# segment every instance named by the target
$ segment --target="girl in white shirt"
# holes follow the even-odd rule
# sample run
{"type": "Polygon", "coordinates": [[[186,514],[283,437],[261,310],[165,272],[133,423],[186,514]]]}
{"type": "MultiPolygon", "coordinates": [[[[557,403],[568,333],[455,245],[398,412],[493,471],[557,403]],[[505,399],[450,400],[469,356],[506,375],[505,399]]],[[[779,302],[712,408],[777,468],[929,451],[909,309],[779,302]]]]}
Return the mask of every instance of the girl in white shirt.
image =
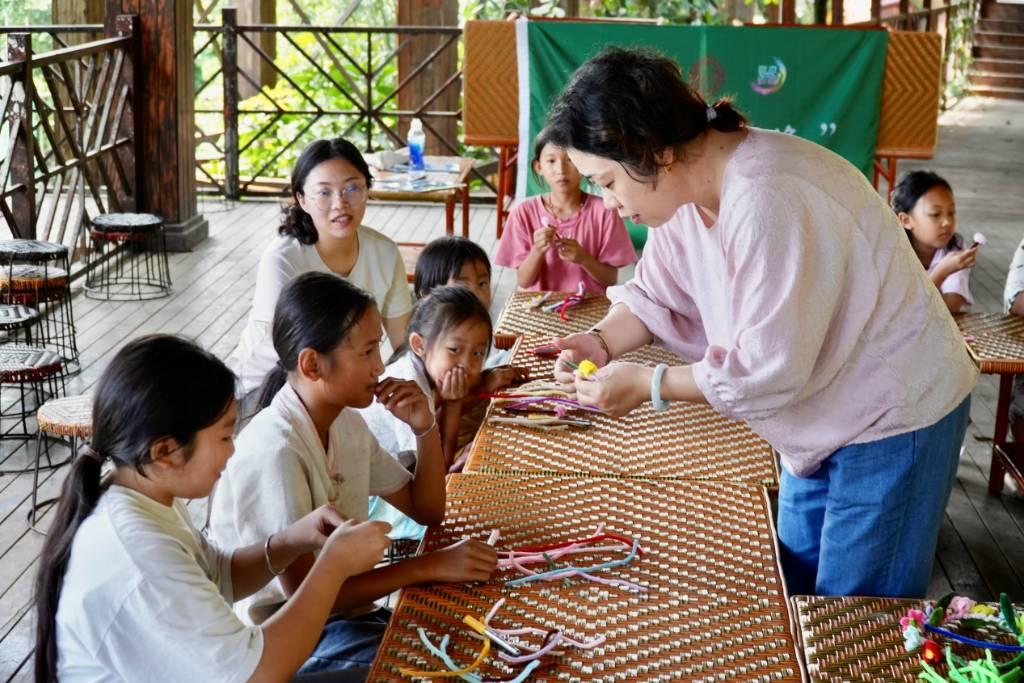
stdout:
{"type": "Polygon", "coordinates": [[[345,579],[375,566],[387,546],[386,524],[349,522],[330,506],[321,506],[250,545],[228,552],[207,542],[195,529],[180,499],[207,497],[232,454],[235,417],[234,377],[219,359],[180,337],[157,335],[131,341],[115,356],[100,380],[93,403],[93,443],[72,465],[42,554],[36,583],[37,641],[34,659],[36,681],[141,681],[158,676],[161,681],[285,681],[291,679],[313,649],[329,611],[330,598],[345,579]],[[273,619],[254,627],[241,622],[229,605],[258,589],[301,557],[315,551],[320,554],[301,587],[273,619]],[[101,481],[103,465],[112,467],[101,481]]]}
{"type": "Polygon", "coordinates": [[[394,349],[403,342],[412,304],[403,260],[396,244],[385,235],[362,224],[372,180],[369,168],[358,149],[349,141],[338,138],[330,140],[317,140],[306,147],[295,165],[290,182],[291,203],[285,208],[278,238],[269,245],[260,260],[251,312],[236,349],[228,362],[240,377],[242,395],[247,396],[242,411],[244,419],[252,414],[254,394],[278,359],[271,338],[271,324],[276,303],[284,286],[299,274],[313,271],[335,274],[370,292],[377,300],[384,329],[394,349]]]}
{"type": "MultiPolygon", "coordinates": [[[[345,280],[325,273],[306,273],[294,279],[282,292],[274,314],[273,343],[280,360],[263,389],[261,403],[266,406],[237,437],[239,455],[225,470],[212,505],[211,529],[214,540],[223,543],[245,543],[304,516],[312,509],[329,502],[349,518],[366,519],[370,495],[378,495],[420,524],[440,524],[445,512],[445,470],[437,424],[426,396],[415,382],[389,378],[378,381],[384,367],[380,357],[381,319],[372,296],[345,280]],[[415,473],[411,474],[380,447],[356,409],[368,406],[375,400],[413,432],[417,451],[415,473]]],[[[329,622],[304,672],[339,669],[371,663],[387,622],[388,610],[373,610],[371,602],[404,586],[427,581],[486,581],[496,565],[496,551],[481,541],[467,540],[441,550],[352,577],[328,602],[336,618],[329,622]]],[[[314,564],[314,555],[307,555],[293,564],[281,577],[235,609],[248,621],[259,623],[271,618],[301,585],[314,564]]]]}
{"type": "Polygon", "coordinates": [[[956,209],[952,189],[947,181],[932,171],[912,171],[903,176],[893,190],[892,204],[919,260],[926,270],[931,281],[938,288],[950,313],[958,313],[964,307],[974,303],[969,288],[969,274],[976,261],[978,244],[965,248],[964,240],[956,231],[956,209]]]}

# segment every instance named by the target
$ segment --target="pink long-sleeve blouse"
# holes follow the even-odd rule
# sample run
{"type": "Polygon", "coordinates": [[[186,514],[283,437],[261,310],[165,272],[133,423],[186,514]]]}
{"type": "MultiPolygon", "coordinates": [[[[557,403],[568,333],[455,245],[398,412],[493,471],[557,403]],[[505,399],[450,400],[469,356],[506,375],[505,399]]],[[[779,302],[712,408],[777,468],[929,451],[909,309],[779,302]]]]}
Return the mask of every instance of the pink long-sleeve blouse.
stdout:
{"type": "Polygon", "coordinates": [[[712,406],[725,415],[745,421],[780,452],[784,465],[796,476],[811,475],[830,454],[845,445],[873,441],[935,424],[964,400],[978,377],[959,333],[936,288],[928,280],[892,211],[856,168],[832,152],[803,139],[753,128],[728,161],[723,178],[717,223],[706,228],[693,204],[684,205],[668,223],[651,231],[633,280],[607,291],[612,301],[623,303],[645,323],[659,342],[693,364],[695,381],[712,406]]]}

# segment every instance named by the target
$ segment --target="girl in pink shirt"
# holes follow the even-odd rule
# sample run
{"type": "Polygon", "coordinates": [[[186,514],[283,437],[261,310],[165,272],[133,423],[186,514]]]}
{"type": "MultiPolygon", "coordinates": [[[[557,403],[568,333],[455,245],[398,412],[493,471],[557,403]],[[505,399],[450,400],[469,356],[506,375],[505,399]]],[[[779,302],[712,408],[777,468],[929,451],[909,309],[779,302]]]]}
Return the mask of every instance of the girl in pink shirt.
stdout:
{"type": "Polygon", "coordinates": [[[708,403],[725,416],[743,420],[775,447],[783,461],[777,527],[782,567],[791,594],[923,596],[928,585],[940,524],[955,478],[976,372],[955,324],[918,261],[893,212],[855,167],[829,150],[794,136],[752,128],[727,99],[710,105],[688,86],[676,63],[648,51],[610,48],[580,67],[552,107],[547,125],[552,141],[565,147],[579,171],[603,188],[604,205],[651,227],[645,252],[631,281],[607,292],[614,305],[595,329],[556,340],[563,350],[555,368],[556,378],[570,385],[581,401],[621,415],[649,400],[660,411],[672,400],[708,403]],[[674,367],[610,362],[631,350],[654,341],[674,351],[684,362],[674,367]],[[603,367],[588,379],[573,374],[566,362],[587,359],[603,367]]]}
{"type": "Polygon", "coordinates": [[[912,171],[904,175],[894,188],[892,204],[921,263],[925,268],[930,279],[939,290],[950,312],[957,313],[965,306],[971,305],[973,301],[968,285],[970,270],[975,264],[979,243],[965,249],[964,240],[956,231],[955,203],[950,185],[945,179],[930,171],[912,171]]]}
{"type": "Polygon", "coordinates": [[[636,254],[622,219],[616,213],[605,208],[600,198],[583,192],[580,187],[581,176],[562,147],[548,143],[544,132],[537,137],[532,165],[534,172],[544,179],[551,191],[525,200],[514,208],[507,221],[495,257],[497,265],[517,268],[517,283],[522,289],[539,290],[574,291],[582,281],[588,292],[603,294],[607,286],[617,283],[618,268],[637,262],[636,254]]]}

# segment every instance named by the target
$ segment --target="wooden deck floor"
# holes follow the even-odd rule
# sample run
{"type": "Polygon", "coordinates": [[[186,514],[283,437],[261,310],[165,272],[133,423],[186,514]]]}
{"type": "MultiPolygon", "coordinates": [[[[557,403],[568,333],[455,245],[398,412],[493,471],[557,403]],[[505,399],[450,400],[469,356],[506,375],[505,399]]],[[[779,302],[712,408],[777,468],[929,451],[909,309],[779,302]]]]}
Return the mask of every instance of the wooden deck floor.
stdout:
{"type": "MultiPolygon", "coordinates": [[[[278,210],[274,203],[245,202],[228,207],[214,201],[203,208],[211,223],[211,236],[193,252],[171,256],[174,291],[170,298],[141,303],[95,302],[76,294],[74,301],[79,347],[82,351],[82,372],[72,380],[68,394],[88,392],[109,360],[126,341],[145,333],[164,332],[188,335],[224,358],[233,349],[248,311],[259,255],[274,233],[278,210]]],[[[1019,216],[1024,215],[1020,160],[1024,158],[1024,103],[977,99],[967,101],[943,117],[939,153],[932,162],[917,165],[934,169],[952,181],[958,201],[960,230],[968,234],[980,229],[989,237],[971,281],[979,310],[999,310],[1006,267],[1023,231],[1019,216]]],[[[982,600],[1006,590],[1016,601],[1024,601],[1024,500],[1010,493],[996,500],[985,493],[990,444],[982,440],[993,430],[996,385],[992,378],[984,378],[975,391],[971,425],[957,481],[943,527],[930,593],[937,596],[950,588],[982,600]]],[[[32,649],[31,585],[42,538],[25,525],[31,490],[31,475],[0,475],[0,680],[30,681],[32,668],[26,661],[32,649]]],[[[399,241],[424,241],[443,232],[443,208],[431,205],[373,204],[365,221],[399,241]]],[[[471,237],[493,254],[496,245],[493,209],[475,206],[471,211],[471,237]]],[[[0,469],[12,469],[29,465],[28,450],[5,443],[0,451],[0,469]]],[[[495,314],[514,287],[514,272],[498,267],[495,272],[495,314]]],[[[41,497],[56,495],[67,468],[43,474],[41,497]]],[[[201,503],[191,506],[198,515],[201,503]]]]}

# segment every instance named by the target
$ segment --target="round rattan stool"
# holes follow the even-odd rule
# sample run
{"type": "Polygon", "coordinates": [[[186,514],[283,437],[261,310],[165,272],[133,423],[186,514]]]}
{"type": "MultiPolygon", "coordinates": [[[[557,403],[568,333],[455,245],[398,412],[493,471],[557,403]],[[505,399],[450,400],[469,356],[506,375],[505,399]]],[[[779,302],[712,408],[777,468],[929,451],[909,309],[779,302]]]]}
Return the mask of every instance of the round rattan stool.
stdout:
{"type": "Polygon", "coordinates": [[[25,306],[37,309],[40,316],[32,342],[56,350],[64,361],[64,372],[75,373],[80,368],[70,290],[70,266],[68,249],[63,245],[47,241],[14,239],[0,241],[0,304],[25,306]]]}
{"type": "Polygon", "coordinates": [[[32,343],[32,328],[40,319],[40,313],[36,310],[27,306],[1,304],[0,309],[0,330],[2,341],[19,341],[19,335],[23,332],[25,337],[24,341],[30,344],[32,343]]]}
{"type": "Polygon", "coordinates": [[[44,469],[53,469],[68,462],[77,455],[81,442],[92,437],[92,401],[90,396],[76,396],[49,400],[40,407],[36,415],[38,431],[37,436],[36,466],[34,470],[32,498],[32,504],[28,513],[29,526],[35,531],[46,534],[35,526],[41,510],[57,502],[57,496],[37,503],[39,472],[44,469]],[[48,436],[69,441],[70,455],[66,460],[55,463],[50,459],[48,436]],[[40,464],[45,452],[47,465],[40,464]]]}
{"type": "MultiPolygon", "coordinates": [[[[45,401],[64,393],[63,361],[57,353],[50,349],[18,343],[0,344],[0,386],[7,394],[3,400],[3,408],[0,412],[0,439],[25,439],[34,437],[35,433],[29,429],[28,420],[45,401]],[[9,401],[10,395],[16,390],[17,399],[9,401]],[[3,423],[15,419],[15,424],[10,426],[3,423]],[[18,421],[21,425],[21,431],[16,430],[18,421]]],[[[5,470],[0,472],[6,474],[14,471],[5,470]]]]}
{"type": "Polygon", "coordinates": [[[90,233],[91,247],[88,259],[88,272],[84,289],[87,296],[95,299],[124,301],[160,298],[170,294],[171,282],[163,219],[152,214],[130,213],[101,214],[93,218],[90,233]]]}

